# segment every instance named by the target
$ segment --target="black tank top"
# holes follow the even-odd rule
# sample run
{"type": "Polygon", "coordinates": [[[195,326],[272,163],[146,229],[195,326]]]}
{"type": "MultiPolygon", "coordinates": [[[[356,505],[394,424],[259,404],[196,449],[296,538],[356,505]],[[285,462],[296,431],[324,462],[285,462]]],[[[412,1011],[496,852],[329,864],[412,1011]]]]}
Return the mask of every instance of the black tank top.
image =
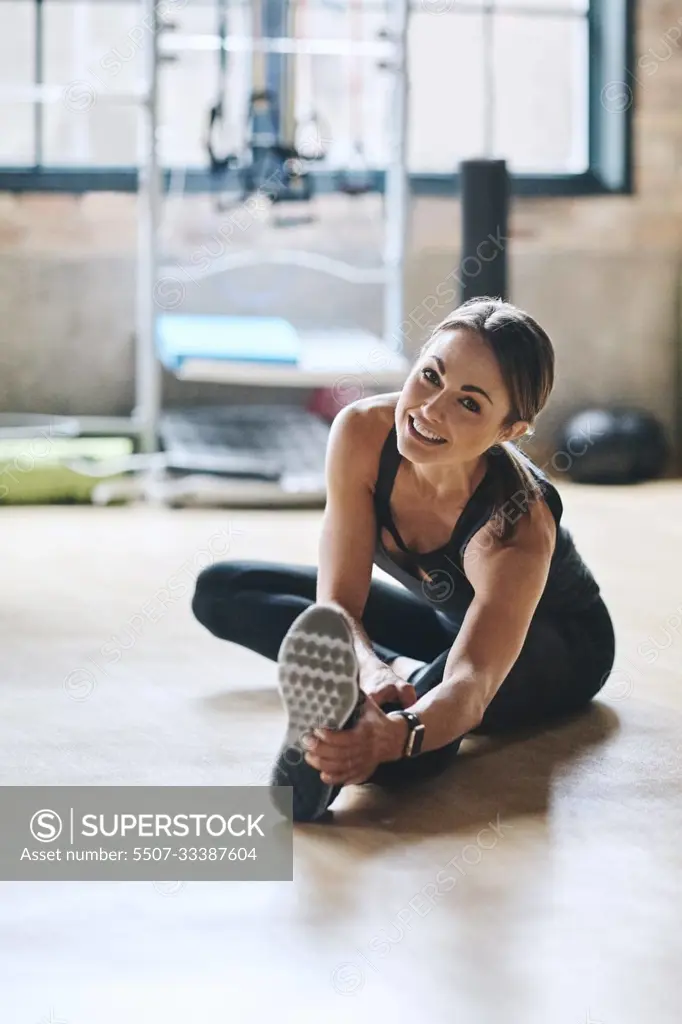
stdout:
{"type": "MultiPolygon", "coordinates": [[[[467,502],[447,543],[441,547],[426,553],[414,552],[403,543],[391,515],[390,500],[394,482],[402,456],[397,448],[395,422],[383,444],[374,496],[374,504],[377,524],[374,563],[421,599],[428,601],[446,622],[459,627],[475,592],[463,571],[463,556],[467,545],[475,533],[485,525],[494,511],[495,473],[499,471],[499,463],[492,458],[485,476],[467,502]],[[399,564],[395,555],[386,548],[381,537],[384,526],[390,532],[401,552],[399,564]]],[[[557,524],[557,540],[546,585],[536,611],[568,612],[585,610],[600,597],[600,587],[578,553],[572,535],[562,523],[563,505],[557,489],[538,466],[518,447],[517,451],[537,481],[557,524]]]]}

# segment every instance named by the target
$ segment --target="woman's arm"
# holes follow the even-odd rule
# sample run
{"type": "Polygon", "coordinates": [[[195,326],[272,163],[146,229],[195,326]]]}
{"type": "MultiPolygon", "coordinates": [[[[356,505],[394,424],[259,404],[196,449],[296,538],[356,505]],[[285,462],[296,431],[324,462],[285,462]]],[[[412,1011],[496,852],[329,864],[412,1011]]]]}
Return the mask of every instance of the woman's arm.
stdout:
{"type": "Polygon", "coordinates": [[[317,602],[335,602],[345,613],[353,634],[355,652],[359,663],[361,684],[365,692],[388,697],[386,687],[395,684],[401,691],[407,687],[376,654],[361,621],[370,589],[376,532],[373,492],[378,465],[378,450],[370,441],[377,427],[369,419],[377,414],[360,400],[345,407],[336,415],[331,427],[326,456],[326,503],[319,543],[318,560],[317,602]]]}
{"type": "MultiPolygon", "coordinates": [[[[477,533],[467,547],[463,562],[465,573],[476,592],[447,658],[442,681],[410,706],[426,726],[422,752],[440,748],[461,737],[480,724],[485,710],[518,658],[524,643],[530,623],[545,586],[556,541],[556,525],[551,512],[544,502],[537,502],[522,518],[512,541],[502,547],[490,523],[477,533]]],[[[394,711],[385,716],[372,703],[355,726],[347,731],[315,730],[317,739],[305,759],[321,771],[324,782],[340,784],[366,781],[380,763],[401,759],[408,730],[407,723],[394,711]]]]}
{"type": "Polygon", "coordinates": [[[556,541],[556,527],[553,515],[544,501],[533,504],[517,525],[516,534],[511,543],[501,547],[492,525],[488,524],[472,538],[464,554],[463,568],[475,592],[457,637],[449,653],[442,681],[410,707],[425,724],[423,751],[432,750],[445,745],[479,725],[486,708],[509,673],[521,652],[532,618],[545,586],[556,541]]]}

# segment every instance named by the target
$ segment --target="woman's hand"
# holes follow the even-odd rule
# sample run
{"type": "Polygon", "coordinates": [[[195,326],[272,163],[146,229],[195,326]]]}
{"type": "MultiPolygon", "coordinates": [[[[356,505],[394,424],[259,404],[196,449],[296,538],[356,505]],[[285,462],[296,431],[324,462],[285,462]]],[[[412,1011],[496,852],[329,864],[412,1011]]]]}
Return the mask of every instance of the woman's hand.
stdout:
{"type": "Polygon", "coordinates": [[[364,675],[361,682],[361,689],[379,705],[389,702],[398,703],[404,708],[409,707],[416,702],[417,698],[414,686],[396,675],[389,666],[383,664],[368,675],[364,675]]]}
{"type": "Polygon", "coordinates": [[[407,736],[407,724],[402,717],[389,717],[378,706],[372,694],[366,701],[358,722],[349,730],[338,730],[321,728],[315,729],[311,737],[303,742],[306,749],[305,760],[313,767],[320,771],[322,781],[328,784],[358,784],[367,780],[382,762],[400,759],[407,736]]]}

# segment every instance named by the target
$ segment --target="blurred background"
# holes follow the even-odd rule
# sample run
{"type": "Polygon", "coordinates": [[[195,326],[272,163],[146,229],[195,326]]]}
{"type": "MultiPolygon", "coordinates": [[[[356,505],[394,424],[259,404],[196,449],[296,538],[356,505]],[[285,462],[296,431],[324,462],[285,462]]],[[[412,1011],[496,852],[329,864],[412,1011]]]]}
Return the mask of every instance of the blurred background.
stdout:
{"type": "MultiPolygon", "coordinates": [[[[165,0],[155,5],[108,0],[0,0],[0,290],[3,326],[0,407],[15,435],[28,414],[77,417],[69,436],[117,436],[118,446],[62,449],[92,454],[175,448],[235,458],[213,466],[226,494],[248,496],[244,474],[262,483],[249,497],[282,494],[272,466],[267,487],[264,458],[287,415],[306,434],[311,421],[290,412],[299,407],[325,419],[359,394],[397,389],[418,346],[464,294],[501,293],[533,313],[549,332],[557,350],[557,385],[529,449],[538,458],[551,459],[558,430],[576,411],[625,407],[655,417],[656,444],[672,449],[668,470],[679,463],[682,120],[679,115],[682,24],[671,3],[619,0],[432,0],[389,3],[373,0],[165,0]],[[469,231],[462,219],[463,161],[504,162],[504,177],[471,174],[469,231]],[[232,419],[254,404],[279,406],[259,435],[234,434],[232,419]],[[490,234],[498,239],[489,260],[477,260],[475,247],[490,234]],[[233,410],[212,421],[210,406],[233,410]]],[[[301,462],[317,476],[325,432],[311,429],[320,442],[301,462]]],[[[289,483],[301,498],[322,491],[306,477],[289,483]]]]}

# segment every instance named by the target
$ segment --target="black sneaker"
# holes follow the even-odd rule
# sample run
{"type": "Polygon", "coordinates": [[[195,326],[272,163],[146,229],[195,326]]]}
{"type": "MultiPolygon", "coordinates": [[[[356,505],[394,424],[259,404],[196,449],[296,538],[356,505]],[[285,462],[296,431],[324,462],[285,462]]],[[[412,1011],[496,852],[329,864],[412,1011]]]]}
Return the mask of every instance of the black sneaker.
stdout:
{"type": "Polygon", "coordinates": [[[355,654],[351,629],[343,614],[330,604],[312,604],[293,622],[282,642],[278,656],[279,673],[278,682],[288,719],[286,735],[271,776],[272,798],[276,806],[285,814],[284,794],[276,787],[293,786],[293,821],[312,821],[322,816],[341,790],[341,785],[325,784],[321,779],[320,772],[305,761],[304,737],[317,727],[341,729],[353,727],[366,698],[359,685],[359,669],[355,654]]]}

